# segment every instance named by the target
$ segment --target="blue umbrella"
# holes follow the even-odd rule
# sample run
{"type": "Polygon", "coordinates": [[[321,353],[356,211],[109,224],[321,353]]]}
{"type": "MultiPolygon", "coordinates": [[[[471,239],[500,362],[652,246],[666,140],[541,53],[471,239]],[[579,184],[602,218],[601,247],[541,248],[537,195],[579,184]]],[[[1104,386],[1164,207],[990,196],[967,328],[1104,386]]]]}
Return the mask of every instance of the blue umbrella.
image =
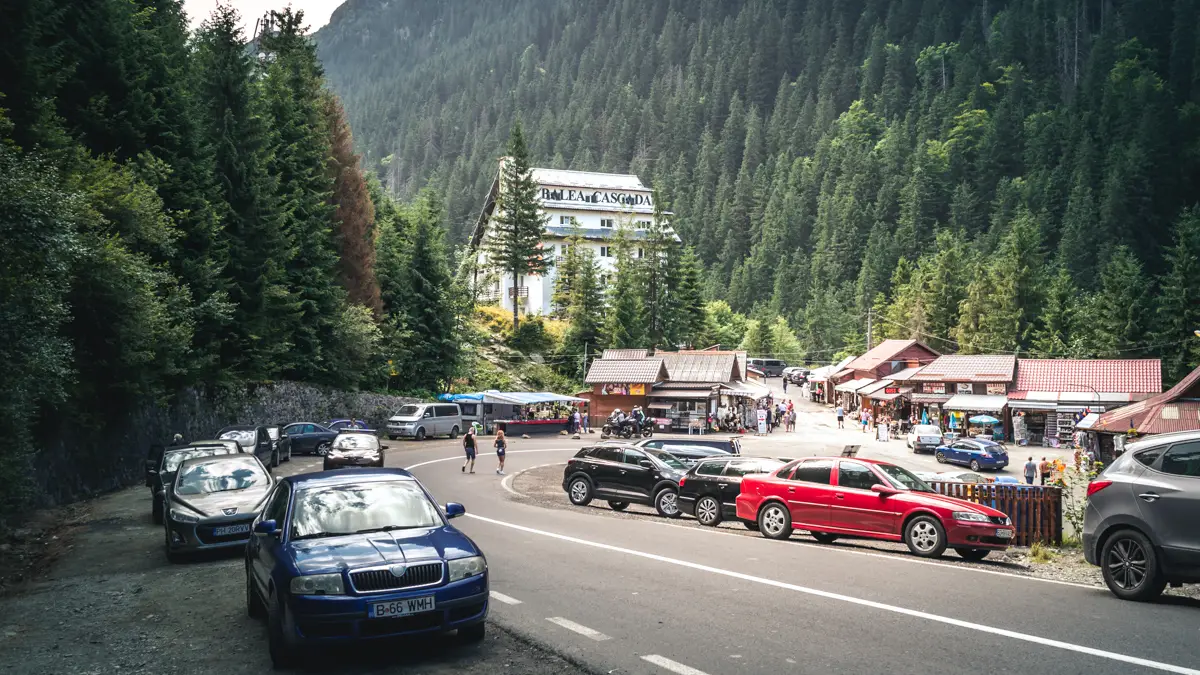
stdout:
{"type": "Polygon", "coordinates": [[[973,424],[986,425],[992,425],[999,424],[999,420],[988,415],[977,415],[969,418],[969,422],[973,424]]]}

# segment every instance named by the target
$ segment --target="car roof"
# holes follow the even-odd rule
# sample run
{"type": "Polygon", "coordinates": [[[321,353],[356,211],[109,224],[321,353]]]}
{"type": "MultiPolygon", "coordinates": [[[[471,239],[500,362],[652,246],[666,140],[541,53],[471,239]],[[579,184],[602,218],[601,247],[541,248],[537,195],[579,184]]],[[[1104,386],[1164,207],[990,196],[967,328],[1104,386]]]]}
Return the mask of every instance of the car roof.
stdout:
{"type": "Polygon", "coordinates": [[[229,453],[223,454],[189,458],[180,465],[179,469],[182,473],[183,468],[212,462],[232,460],[256,465],[265,469],[265,466],[259,461],[255,455],[244,453],[229,453]]]}
{"type": "Polygon", "coordinates": [[[395,468],[354,468],[328,471],[323,471],[284,477],[282,481],[287,482],[297,489],[334,486],[368,482],[386,482],[392,480],[416,480],[415,476],[405,469],[395,468]]]}
{"type": "Polygon", "coordinates": [[[185,446],[177,446],[180,447],[199,447],[204,446],[204,447],[220,445],[227,445],[230,443],[237,443],[231,439],[203,439],[190,442],[185,446]]]}
{"type": "Polygon", "coordinates": [[[813,460],[823,460],[834,461],[843,460],[856,461],[869,464],[882,465],[896,465],[892,462],[860,457],[810,456],[812,457],[803,457],[789,460],[795,462],[813,460]]]}
{"type": "Polygon", "coordinates": [[[217,434],[227,431],[236,430],[257,430],[258,425],[242,424],[244,425],[232,425],[224,427],[217,434]]]}
{"type": "Polygon", "coordinates": [[[352,429],[344,429],[338,430],[338,435],[349,434],[366,434],[370,435],[374,433],[375,430],[371,429],[366,429],[354,428],[352,429]]]}

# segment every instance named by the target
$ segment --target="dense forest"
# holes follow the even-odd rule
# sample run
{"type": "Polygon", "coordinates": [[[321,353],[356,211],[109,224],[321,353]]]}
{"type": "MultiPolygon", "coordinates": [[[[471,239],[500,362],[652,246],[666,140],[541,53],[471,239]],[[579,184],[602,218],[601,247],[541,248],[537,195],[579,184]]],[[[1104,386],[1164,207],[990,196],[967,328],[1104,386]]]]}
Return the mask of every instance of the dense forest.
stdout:
{"type": "Polygon", "coordinates": [[[863,347],[868,317],[876,336],[919,336],[939,350],[1051,356],[1162,356],[1166,379],[1173,382],[1200,359],[1200,214],[1200,0],[651,0],[452,0],[445,2],[349,0],[316,36],[330,84],[345,102],[367,164],[392,194],[407,197],[431,185],[443,198],[450,242],[461,245],[475,218],[515,120],[522,120],[534,166],[635,173],[656,186],[672,204],[674,227],[700,259],[710,322],[723,329],[752,323],[793,332],[800,342],[785,349],[775,339],[753,343],[788,358],[819,362],[863,347]]]}
{"type": "Polygon", "coordinates": [[[144,449],[101,445],[129,426],[137,411],[167,403],[183,388],[213,390],[284,379],[342,388],[441,390],[457,367],[454,325],[458,312],[441,221],[441,200],[429,193],[397,204],[361,169],[341,103],[329,92],[301,13],[275,12],[270,28],[252,39],[241,32],[238,13],[224,4],[192,35],[179,0],[15,0],[0,7],[0,357],[0,416],[10,422],[9,440],[0,451],[0,513],[26,499],[47,441],[70,431],[79,471],[115,463],[144,449]]]}

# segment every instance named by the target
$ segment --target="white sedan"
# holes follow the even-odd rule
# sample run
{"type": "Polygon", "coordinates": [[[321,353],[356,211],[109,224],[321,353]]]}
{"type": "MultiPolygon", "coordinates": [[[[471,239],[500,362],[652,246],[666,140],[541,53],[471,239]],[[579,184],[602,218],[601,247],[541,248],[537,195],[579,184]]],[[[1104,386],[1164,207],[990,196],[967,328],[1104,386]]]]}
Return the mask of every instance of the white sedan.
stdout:
{"type": "Polygon", "coordinates": [[[942,432],[939,426],[933,425],[922,425],[914,425],[907,435],[906,445],[917,453],[922,451],[935,452],[938,446],[942,444],[942,432]]]}

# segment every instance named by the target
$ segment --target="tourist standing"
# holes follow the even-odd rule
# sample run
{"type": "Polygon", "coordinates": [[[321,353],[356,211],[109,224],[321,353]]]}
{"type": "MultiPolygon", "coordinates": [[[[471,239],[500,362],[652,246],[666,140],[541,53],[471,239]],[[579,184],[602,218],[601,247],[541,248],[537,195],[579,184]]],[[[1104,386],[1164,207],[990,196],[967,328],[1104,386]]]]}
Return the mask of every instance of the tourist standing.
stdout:
{"type": "Polygon", "coordinates": [[[837,420],[837,425],[839,429],[844,429],[844,408],[839,404],[836,408],[835,412],[837,420]]]}
{"type": "Polygon", "coordinates": [[[505,434],[503,430],[497,430],[494,444],[498,460],[498,468],[496,472],[499,475],[504,475],[504,468],[507,445],[505,434]]]}
{"type": "Polygon", "coordinates": [[[1043,457],[1039,465],[1040,484],[1044,486],[1048,483],[1051,475],[1051,464],[1046,457],[1043,457]]]}
{"type": "Polygon", "coordinates": [[[1037,471],[1037,467],[1031,455],[1024,466],[1023,472],[1026,483],[1032,485],[1034,481],[1037,471]]]}

